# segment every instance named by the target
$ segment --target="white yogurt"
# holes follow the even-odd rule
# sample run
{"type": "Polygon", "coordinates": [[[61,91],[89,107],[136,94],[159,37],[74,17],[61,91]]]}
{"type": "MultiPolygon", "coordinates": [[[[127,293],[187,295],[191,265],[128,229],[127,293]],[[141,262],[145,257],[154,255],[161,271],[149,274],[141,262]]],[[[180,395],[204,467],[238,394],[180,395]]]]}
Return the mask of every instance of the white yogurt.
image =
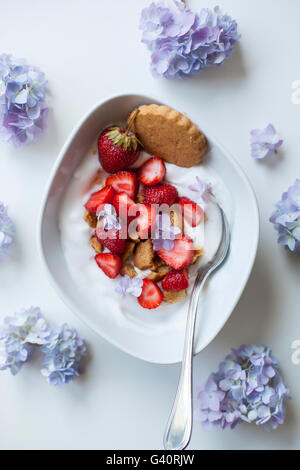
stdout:
{"type": "MultiPolygon", "coordinates": [[[[63,196],[59,219],[62,246],[70,274],[78,288],[86,298],[96,306],[101,312],[105,311],[116,322],[128,327],[128,322],[134,322],[137,329],[147,329],[148,333],[152,330],[155,335],[155,322],[152,315],[161,315],[160,322],[163,333],[163,325],[168,323],[169,314],[179,319],[176,325],[180,330],[184,325],[185,317],[182,313],[187,310],[187,299],[175,305],[164,303],[154,311],[149,311],[140,307],[135,297],[130,296],[122,297],[114,291],[120,280],[120,276],[113,280],[108,278],[98,267],[94,259],[95,252],[90,245],[90,238],[93,231],[82,218],[85,212],[84,205],[92,192],[99,189],[99,185],[95,185],[94,181],[99,165],[95,143],[75,172],[63,196]]],[[[195,183],[195,177],[199,176],[202,180],[210,182],[216,197],[225,207],[227,214],[231,209],[229,194],[221,179],[205,165],[185,169],[166,163],[166,180],[176,187],[180,196],[186,196],[195,201],[195,193],[188,189],[188,185],[195,183]]],[[[221,225],[219,212],[212,202],[205,206],[206,221],[204,226],[197,227],[198,232],[185,224],[185,232],[195,240],[203,228],[204,236],[204,255],[196,264],[189,268],[190,278],[189,294],[191,290],[193,278],[200,263],[204,263],[213,256],[220,241],[221,225]]],[[[143,151],[138,161],[133,167],[137,167],[150,156],[143,151]]],[[[107,174],[102,171],[103,183],[107,174]]],[[[143,277],[147,274],[138,272],[143,277]]]]}

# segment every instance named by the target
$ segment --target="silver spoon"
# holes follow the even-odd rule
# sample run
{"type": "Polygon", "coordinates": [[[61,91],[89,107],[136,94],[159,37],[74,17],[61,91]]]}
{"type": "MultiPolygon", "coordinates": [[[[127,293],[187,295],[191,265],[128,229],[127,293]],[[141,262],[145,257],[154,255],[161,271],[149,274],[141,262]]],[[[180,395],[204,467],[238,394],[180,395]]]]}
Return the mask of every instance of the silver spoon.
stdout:
{"type": "Polygon", "coordinates": [[[220,243],[216,252],[212,260],[198,270],[190,301],[186,328],[182,367],[179,382],[175,399],[164,436],[164,448],[167,450],[182,450],[186,448],[189,443],[191,437],[193,420],[192,391],[192,365],[195,322],[199,298],[203,285],[213,271],[220,267],[225,260],[229,251],[230,239],[230,232],[228,220],[222,208],[218,206],[221,214],[222,224],[222,235],[220,243]]]}

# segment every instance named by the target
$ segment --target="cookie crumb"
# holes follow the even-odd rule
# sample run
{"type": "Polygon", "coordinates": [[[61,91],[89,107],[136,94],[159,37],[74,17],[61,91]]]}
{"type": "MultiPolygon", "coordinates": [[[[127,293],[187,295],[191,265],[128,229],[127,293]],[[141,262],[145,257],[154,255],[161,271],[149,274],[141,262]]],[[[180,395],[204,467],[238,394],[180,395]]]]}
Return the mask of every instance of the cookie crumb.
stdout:
{"type": "Polygon", "coordinates": [[[127,264],[123,266],[120,272],[121,275],[123,276],[127,275],[132,279],[137,276],[137,272],[135,270],[133,265],[131,264],[127,264]]]}
{"type": "Polygon", "coordinates": [[[133,254],[136,244],[134,241],[127,241],[126,244],[125,250],[121,258],[122,258],[122,263],[125,263],[132,254],[133,254]]]}
{"type": "Polygon", "coordinates": [[[94,214],[90,213],[92,212],[86,211],[83,218],[84,218],[85,222],[87,222],[90,227],[92,228],[96,228],[97,224],[97,218],[96,214],[94,214]]]}
{"type": "Polygon", "coordinates": [[[203,256],[204,252],[204,249],[202,248],[198,250],[195,250],[194,255],[194,257],[192,261],[192,264],[195,264],[199,257],[203,256]]]}
{"type": "Polygon", "coordinates": [[[98,254],[103,252],[103,246],[96,237],[97,236],[92,236],[90,242],[92,247],[98,254]]]}
{"type": "Polygon", "coordinates": [[[172,304],[177,303],[181,301],[187,296],[187,292],[185,288],[184,290],[176,291],[167,291],[163,290],[164,300],[165,301],[172,304]]]}
{"type": "Polygon", "coordinates": [[[153,247],[152,241],[153,240],[149,239],[145,241],[141,241],[137,246],[134,255],[134,263],[137,268],[141,270],[151,269],[151,266],[152,268],[155,256],[155,253],[153,247]]]}
{"type": "Polygon", "coordinates": [[[166,265],[164,266],[162,266],[158,267],[156,273],[155,271],[148,275],[147,278],[156,282],[160,282],[171,270],[171,267],[170,267],[166,265]]]}

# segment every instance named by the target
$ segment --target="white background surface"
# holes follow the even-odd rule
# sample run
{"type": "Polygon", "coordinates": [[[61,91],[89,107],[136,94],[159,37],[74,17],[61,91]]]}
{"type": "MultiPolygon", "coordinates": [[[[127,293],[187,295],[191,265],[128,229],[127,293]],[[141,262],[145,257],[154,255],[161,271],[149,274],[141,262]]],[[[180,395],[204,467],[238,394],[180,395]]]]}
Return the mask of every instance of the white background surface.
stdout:
{"type": "MultiPolygon", "coordinates": [[[[16,224],[18,234],[10,262],[0,264],[0,281],[1,319],[22,307],[38,304],[48,318],[61,323],[68,322],[78,328],[89,344],[90,355],[86,374],[72,385],[62,389],[51,388],[40,374],[38,357],[14,378],[8,372],[0,373],[0,449],[157,449],[162,447],[162,437],[177,385],[179,366],[158,366],[142,362],[119,351],[94,334],[67,309],[49,285],[37,252],[36,228],[41,196],[51,168],[63,143],[76,123],[91,106],[109,95],[121,92],[152,93],[181,110],[198,115],[198,121],[236,156],[252,182],[258,198],[261,215],[261,238],[254,270],[244,293],[230,320],[214,342],[195,359],[195,389],[201,383],[233,346],[251,342],[268,344],[281,363],[285,379],[294,398],[289,404],[286,424],[271,434],[250,425],[241,425],[234,431],[204,433],[196,421],[190,449],[300,449],[300,367],[291,363],[291,343],[300,337],[299,284],[300,278],[300,260],[289,255],[277,245],[275,233],[268,219],[282,192],[300,176],[299,152],[300,140],[299,131],[300,107],[291,103],[291,83],[300,78],[299,55],[299,32],[300,0],[222,0],[219,5],[238,21],[242,40],[232,59],[219,69],[209,70],[200,77],[182,82],[153,79],[148,68],[149,57],[145,47],[140,42],[139,17],[142,7],[148,4],[148,0],[91,0],[13,1],[0,0],[1,51],[26,58],[46,72],[52,92],[52,110],[47,134],[36,144],[18,151],[0,144],[0,197],[9,207],[9,212],[16,224]],[[253,161],[249,155],[249,132],[252,128],[265,126],[272,121],[285,140],[282,152],[261,163],[253,161]]],[[[215,1],[189,0],[190,7],[215,6],[215,1]]]]}

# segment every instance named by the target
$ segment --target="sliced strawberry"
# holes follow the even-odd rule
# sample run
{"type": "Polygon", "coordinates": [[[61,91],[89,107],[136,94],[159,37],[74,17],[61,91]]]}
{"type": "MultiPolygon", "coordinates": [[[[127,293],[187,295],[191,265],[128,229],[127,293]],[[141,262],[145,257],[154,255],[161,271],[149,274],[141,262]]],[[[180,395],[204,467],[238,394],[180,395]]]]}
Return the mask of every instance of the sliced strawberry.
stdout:
{"type": "Polygon", "coordinates": [[[111,253],[120,255],[124,253],[126,247],[127,235],[127,230],[125,235],[123,230],[119,231],[115,229],[112,229],[108,231],[104,230],[102,225],[98,223],[95,234],[97,238],[104,247],[108,249],[111,253]]]}
{"type": "Polygon", "coordinates": [[[173,270],[169,272],[163,280],[162,282],[162,286],[164,290],[171,291],[175,291],[182,290],[188,288],[189,284],[188,275],[186,269],[181,269],[183,270],[173,270]]]}
{"type": "Polygon", "coordinates": [[[139,304],[144,308],[149,309],[154,309],[158,307],[161,303],[163,299],[163,295],[160,289],[157,284],[153,281],[152,280],[144,279],[143,281],[142,292],[140,296],[138,299],[139,304]]]}
{"type": "Polygon", "coordinates": [[[109,253],[102,253],[95,256],[95,260],[100,269],[110,278],[113,279],[117,277],[122,267],[122,262],[121,258],[117,255],[109,253]]]}
{"type": "Polygon", "coordinates": [[[194,227],[198,226],[201,222],[203,218],[204,214],[204,212],[200,206],[193,201],[186,197],[181,197],[175,202],[181,206],[182,210],[182,215],[187,222],[187,223],[193,227],[194,227]]]}
{"type": "Polygon", "coordinates": [[[160,205],[162,204],[166,204],[170,206],[174,203],[178,196],[177,189],[173,186],[169,184],[159,184],[154,186],[144,186],[142,192],[143,202],[150,204],[156,204],[160,205]]]}
{"type": "Polygon", "coordinates": [[[192,262],[194,255],[193,242],[190,238],[183,234],[182,237],[174,240],[174,246],[172,250],[161,249],[157,253],[164,262],[175,270],[178,270],[188,265],[192,262]]]}
{"type": "Polygon", "coordinates": [[[138,188],[138,183],[137,178],[135,173],[127,171],[121,171],[117,173],[108,177],[106,181],[106,185],[111,185],[116,193],[121,193],[125,192],[130,198],[134,200],[136,196],[138,188]]]}
{"type": "Polygon", "coordinates": [[[122,193],[116,194],[115,198],[114,199],[113,204],[119,216],[124,219],[128,218],[128,213],[130,209],[131,208],[132,208],[136,205],[134,201],[125,193],[124,192],[122,193]]]}
{"type": "Polygon", "coordinates": [[[152,157],[144,163],[138,172],[138,178],[144,185],[151,186],[155,185],[159,183],[164,179],[166,172],[166,168],[164,163],[162,159],[158,157],[152,157]]]}
{"type": "Polygon", "coordinates": [[[114,189],[110,186],[105,186],[104,188],[99,191],[93,193],[85,205],[85,208],[90,212],[96,214],[97,210],[98,207],[102,204],[111,204],[113,201],[115,194],[115,193],[114,189]]]}
{"type": "Polygon", "coordinates": [[[155,228],[157,212],[154,206],[152,206],[149,204],[137,204],[136,207],[138,211],[139,215],[136,219],[136,225],[137,231],[139,235],[139,238],[144,239],[148,239],[151,234],[152,230],[155,228]]]}

